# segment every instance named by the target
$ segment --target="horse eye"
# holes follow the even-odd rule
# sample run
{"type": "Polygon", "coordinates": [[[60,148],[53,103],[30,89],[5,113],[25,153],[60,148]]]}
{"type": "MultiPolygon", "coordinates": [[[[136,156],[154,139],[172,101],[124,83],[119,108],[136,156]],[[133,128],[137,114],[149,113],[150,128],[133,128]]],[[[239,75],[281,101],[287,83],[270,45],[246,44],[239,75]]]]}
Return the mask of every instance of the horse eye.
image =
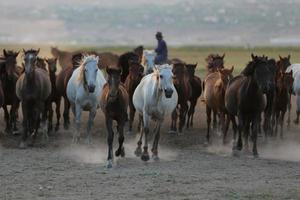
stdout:
{"type": "Polygon", "coordinates": [[[163,77],[161,74],[160,76],[161,80],[163,77]]]}

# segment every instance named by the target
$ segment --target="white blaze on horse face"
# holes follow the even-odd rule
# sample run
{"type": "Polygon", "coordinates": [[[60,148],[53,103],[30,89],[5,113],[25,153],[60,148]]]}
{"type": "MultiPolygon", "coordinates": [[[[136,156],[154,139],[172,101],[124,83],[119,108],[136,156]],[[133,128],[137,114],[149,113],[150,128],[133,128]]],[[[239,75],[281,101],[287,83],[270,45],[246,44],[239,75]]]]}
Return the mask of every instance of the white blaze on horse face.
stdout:
{"type": "Polygon", "coordinates": [[[85,72],[84,70],[85,76],[85,77],[89,92],[94,92],[95,88],[97,83],[96,84],[97,78],[98,67],[97,63],[98,64],[97,60],[93,60],[86,63],[84,67],[85,67],[85,72]]]}
{"type": "Polygon", "coordinates": [[[36,64],[32,62],[36,61],[34,59],[34,55],[32,54],[28,54],[25,58],[25,72],[26,74],[30,74],[33,70],[33,65],[36,64]]]}

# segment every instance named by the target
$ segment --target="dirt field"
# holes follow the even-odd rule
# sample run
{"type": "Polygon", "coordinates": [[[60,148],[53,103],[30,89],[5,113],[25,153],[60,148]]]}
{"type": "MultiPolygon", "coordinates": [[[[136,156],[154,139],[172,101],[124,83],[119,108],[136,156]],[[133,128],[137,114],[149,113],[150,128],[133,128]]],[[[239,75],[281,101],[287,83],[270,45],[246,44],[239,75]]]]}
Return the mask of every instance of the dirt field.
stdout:
{"type": "MultiPolygon", "coordinates": [[[[136,146],[136,140],[135,136],[126,135],[125,147],[126,157],[122,159],[116,159],[112,169],[106,169],[106,158],[105,127],[103,123],[103,113],[97,112],[96,124],[93,130],[93,144],[89,147],[84,144],[76,145],[71,144],[71,131],[60,131],[51,135],[49,143],[45,145],[39,140],[35,147],[22,150],[17,148],[19,137],[1,136],[0,161],[0,199],[8,200],[13,199],[51,199],[55,200],[70,199],[74,200],[89,199],[212,199],[300,199],[300,144],[299,127],[292,126],[291,131],[285,131],[285,141],[273,140],[263,145],[263,137],[259,138],[260,143],[259,148],[260,158],[254,159],[251,155],[243,154],[239,157],[232,157],[230,145],[225,147],[219,144],[221,139],[216,133],[212,145],[208,146],[204,145],[205,139],[205,121],[202,104],[197,108],[196,124],[192,131],[184,131],[184,135],[172,135],[168,133],[169,120],[166,120],[159,149],[160,161],[156,162],[143,163],[140,159],[135,157],[133,153],[136,146]]],[[[115,148],[117,143],[115,138],[115,148]]]]}
{"type": "MultiPolygon", "coordinates": [[[[7,200],[23,199],[28,200],[62,200],[131,199],[173,199],[187,200],[197,199],[300,199],[300,143],[299,126],[292,125],[291,129],[287,131],[285,126],[285,137],[284,141],[273,139],[264,144],[263,137],[259,138],[259,158],[254,158],[248,154],[243,154],[238,157],[231,156],[231,145],[221,146],[221,137],[216,133],[211,146],[205,146],[206,121],[204,106],[199,100],[195,118],[195,127],[191,130],[185,131],[183,135],[172,135],[167,132],[170,124],[169,118],[165,121],[160,142],[159,153],[160,161],[156,162],[152,161],[145,163],[135,157],[133,153],[136,147],[136,135],[126,135],[125,142],[126,157],[121,159],[115,159],[114,167],[108,170],[105,166],[107,153],[106,134],[102,112],[98,110],[93,131],[93,143],[90,147],[83,143],[78,145],[71,145],[72,129],[66,132],[61,128],[59,132],[51,134],[50,140],[46,145],[39,139],[34,147],[23,150],[17,148],[20,138],[15,136],[7,136],[1,133],[0,138],[0,199],[7,200]]],[[[1,109],[0,118],[0,130],[4,130],[3,113],[1,109]]],[[[86,113],[82,122],[86,124],[86,113]]],[[[117,137],[115,137],[115,148],[117,145],[117,137]]]]}

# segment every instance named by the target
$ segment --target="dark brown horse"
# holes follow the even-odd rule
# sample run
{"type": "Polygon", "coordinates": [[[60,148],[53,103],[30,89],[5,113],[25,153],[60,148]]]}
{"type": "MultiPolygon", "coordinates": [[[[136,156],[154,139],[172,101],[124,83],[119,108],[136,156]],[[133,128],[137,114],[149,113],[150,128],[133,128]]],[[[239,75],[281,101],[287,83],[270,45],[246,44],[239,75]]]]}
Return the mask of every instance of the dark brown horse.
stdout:
{"type": "Polygon", "coordinates": [[[229,85],[226,90],[225,95],[225,106],[230,115],[238,117],[238,142],[234,141],[233,153],[236,153],[235,149],[239,151],[243,149],[242,134],[244,135],[245,150],[248,150],[248,140],[250,125],[251,127],[251,136],[253,143],[253,155],[258,157],[257,144],[257,136],[261,113],[263,112],[266,106],[266,98],[264,94],[269,88],[272,81],[272,73],[269,68],[267,64],[268,60],[264,57],[257,57],[252,54],[252,59],[244,69],[242,74],[234,78],[230,81],[229,85]]]}
{"type": "Polygon", "coordinates": [[[64,129],[68,129],[70,124],[69,109],[70,111],[70,103],[68,99],[66,94],[66,90],[68,82],[71,77],[74,70],[80,66],[80,62],[83,55],[82,53],[77,53],[79,54],[74,54],[72,58],[72,65],[61,70],[57,76],[56,79],[56,93],[57,97],[63,97],[64,101],[64,110],[63,114],[64,120],[64,129]]]}
{"type": "Polygon", "coordinates": [[[285,73],[285,69],[280,69],[276,77],[276,93],[274,103],[274,107],[273,114],[272,118],[273,126],[275,129],[275,136],[277,136],[278,123],[280,126],[280,137],[283,138],[283,124],[286,111],[290,102],[290,88],[291,88],[293,84],[293,80],[292,71],[289,73],[285,73]]]}
{"type": "Polygon", "coordinates": [[[4,94],[1,79],[0,81],[0,108],[4,105],[4,101],[5,97],[4,99],[4,94]]]}
{"type": "Polygon", "coordinates": [[[0,77],[2,84],[3,91],[5,98],[4,104],[3,107],[5,116],[6,126],[5,131],[8,132],[15,132],[17,131],[16,120],[18,115],[19,101],[19,100],[16,95],[16,83],[20,75],[18,72],[17,67],[17,57],[19,53],[20,52],[9,51],[3,50],[4,57],[3,60],[5,61],[2,65],[1,70],[0,77]],[[8,105],[12,105],[9,113],[7,107],[8,105]]]}
{"type": "Polygon", "coordinates": [[[71,52],[59,50],[59,49],[55,47],[51,47],[51,52],[54,58],[57,58],[60,65],[62,69],[67,68],[65,67],[70,67],[73,65],[72,61],[72,57],[77,54],[81,54],[86,52],[86,53],[90,54],[94,54],[98,56],[101,60],[98,65],[99,69],[104,69],[109,66],[117,66],[119,56],[110,52],[103,52],[99,53],[92,51],[81,51],[83,50],[71,52]]]}
{"type": "Polygon", "coordinates": [[[48,68],[49,76],[51,83],[51,93],[47,101],[47,103],[48,109],[47,107],[48,113],[48,132],[49,132],[53,130],[53,112],[52,103],[55,103],[56,105],[56,115],[57,119],[55,127],[55,131],[58,131],[60,123],[60,119],[61,115],[60,110],[61,97],[58,93],[56,86],[56,79],[57,63],[57,59],[55,58],[49,58],[51,59],[46,59],[46,63],[48,64],[48,68]]]}
{"type": "Polygon", "coordinates": [[[37,58],[36,67],[44,70],[47,71],[47,66],[44,58],[38,57],[37,58]]]}
{"type": "Polygon", "coordinates": [[[117,68],[107,68],[108,79],[108,83],[103,87],[100,103],[102,111],[104,112],[105,116],[106,125],[108,133],[107,139],[108,145],[108,150],[107,167],[110,168],[112,167],[113,159],[113,140],[114,136],[113,127],[113,120],[117,121],[117,130],[119,134],[119,146],[115,154],[118,158],[118,156],[125,157],[125,151],[123,146],[124,138],[124,126],[127,119],[128,95],[124,86],[121,82],[121,70],[117,68]]]}
{"type": "Polygon", "coordinates": [[[189,100],[190,102],[190,106],[188,112],[187,124],[187,128],[192,127],[193,127],[193,118],[195,110],[195,106],[196,108],[198,98],[201,96],[202,90],[202,83],[200,77],[199,77],[195,75],[195,71],[197,64],[186,64],[186,69],[189,81],[191,88],[191,96],[189,100]]]}
{"type": "MultiPolygon", "coordinates": [[[[226,112],[225,103],[225,92],[227,88],[229,82],[232,76],[232,73],[234,68],[233,67],[230,69],[222,68],[217,71],[218,72],[213,72],[207,75],[205,81],[204,98],[206,106],[207,124],[207,141],[209,144],[210,140],[211,112],[213,111],[215,113],[219,116],[219,124],[223,134],[223,142],[225,145],[226,141],[227,128],[228,126],[229,120],[226,120],[227,110],[226,112]]],[[[233,119],[233,126],[235,126],[235,123],[233,119]]]]}
{"type": "MultiPolygon", "coordinates": [[[[143,76],[143,68],[139,62],[134,61],[130,60],[129,63],[129,73],[126,79],[125,83],[125,87],[129,96],[129,132],[132,132],[132,125],[134,121],[134,118],[136,110],[133,104],[132,99],[134,92],[136,88],[140,82],[143,76]]],[[[139,124],[140,126],[140,123],[139,124]]]]}
{"type": "MultiPolygon", "coordinates": [[[[280,72],[285,72],[288,66],[289,67],[291,65],[290,60],[291,56],[289,54],[287,57],[283,57],[279,55],[279,59],[276,63],[277,65],[277,69],[276,76],[277,78],[279,73],[280,75],[280,72]]],[[[291,88],[289,90],[289,99],[288,106],[287,108],[288,112],[287,127],[289,128],[290,127],[290,123],[291,119],[290,121],[291,105],[291,96],[293,92],[293,86],[291,86],[291,88]]]]}
{"type": "Polygon", "coordinates": [[[177,107],[172,114],[171,131],[172,132],[177,132],[177,124],[178,112],[179,114],[179,124],[178,129],[179,133],[182,133],[182,130],[185,124],[186,119],[186,115],[188,111],[188,102],[192,95],[191,87],[188,76],[186,71],[185,64],[184,62],[178,59],[174,59],[171,61],[173,64],[173,69],[172,71],[174,76],[173,81],[175,87],[178,94],[178,102],[177,107]]]}
{"type": "Polygon", "coordinates": [[[25,73],[21,75],[16,84],[16,93],[18,97],[22,102],[23,124],[23,134],[22,139],[20,144],[20,148],[24,148],[27,146],[26,142],[28,135],[32,136],[32,144],[33,144],[37,134],[41,121],[41,126],[43,130],[44,137],[47,141],[48,137],[47,132],[47,125],[46,121],[47,117],[46,110],[46,102],[51,92],[51,83],[48,75],[45,71],[41,69],[36,67],[37,57],[40,50],[34,50],[32,49],[27,51],[23,50],[24,54],[25,73]]]}

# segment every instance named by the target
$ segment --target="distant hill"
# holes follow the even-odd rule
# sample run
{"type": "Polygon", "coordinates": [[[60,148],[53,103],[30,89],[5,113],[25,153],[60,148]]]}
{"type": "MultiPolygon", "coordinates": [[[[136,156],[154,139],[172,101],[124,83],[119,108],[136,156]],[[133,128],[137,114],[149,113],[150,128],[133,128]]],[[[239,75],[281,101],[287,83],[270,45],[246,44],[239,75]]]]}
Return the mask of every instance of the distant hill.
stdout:
{"type": "Polygon", "coordinates": [[[133,0],[124,1],[112,0],[97,1],[93,0],[82,1],[78,0],[53,0],[49,1],[43,0],[30,0],[22,1],[12,0],[8,1],[0,0],[0,43],[60,43],[94,45],[131,45],[142,44],[151,45],[155,44],[154,34],[158,29],[163,32],[169,44],[174,45],[289,45],[300,45],[300,0],[288,0],[284,1],[276,0],[184,0],[163,0],[159,1],[133,0]]]}

